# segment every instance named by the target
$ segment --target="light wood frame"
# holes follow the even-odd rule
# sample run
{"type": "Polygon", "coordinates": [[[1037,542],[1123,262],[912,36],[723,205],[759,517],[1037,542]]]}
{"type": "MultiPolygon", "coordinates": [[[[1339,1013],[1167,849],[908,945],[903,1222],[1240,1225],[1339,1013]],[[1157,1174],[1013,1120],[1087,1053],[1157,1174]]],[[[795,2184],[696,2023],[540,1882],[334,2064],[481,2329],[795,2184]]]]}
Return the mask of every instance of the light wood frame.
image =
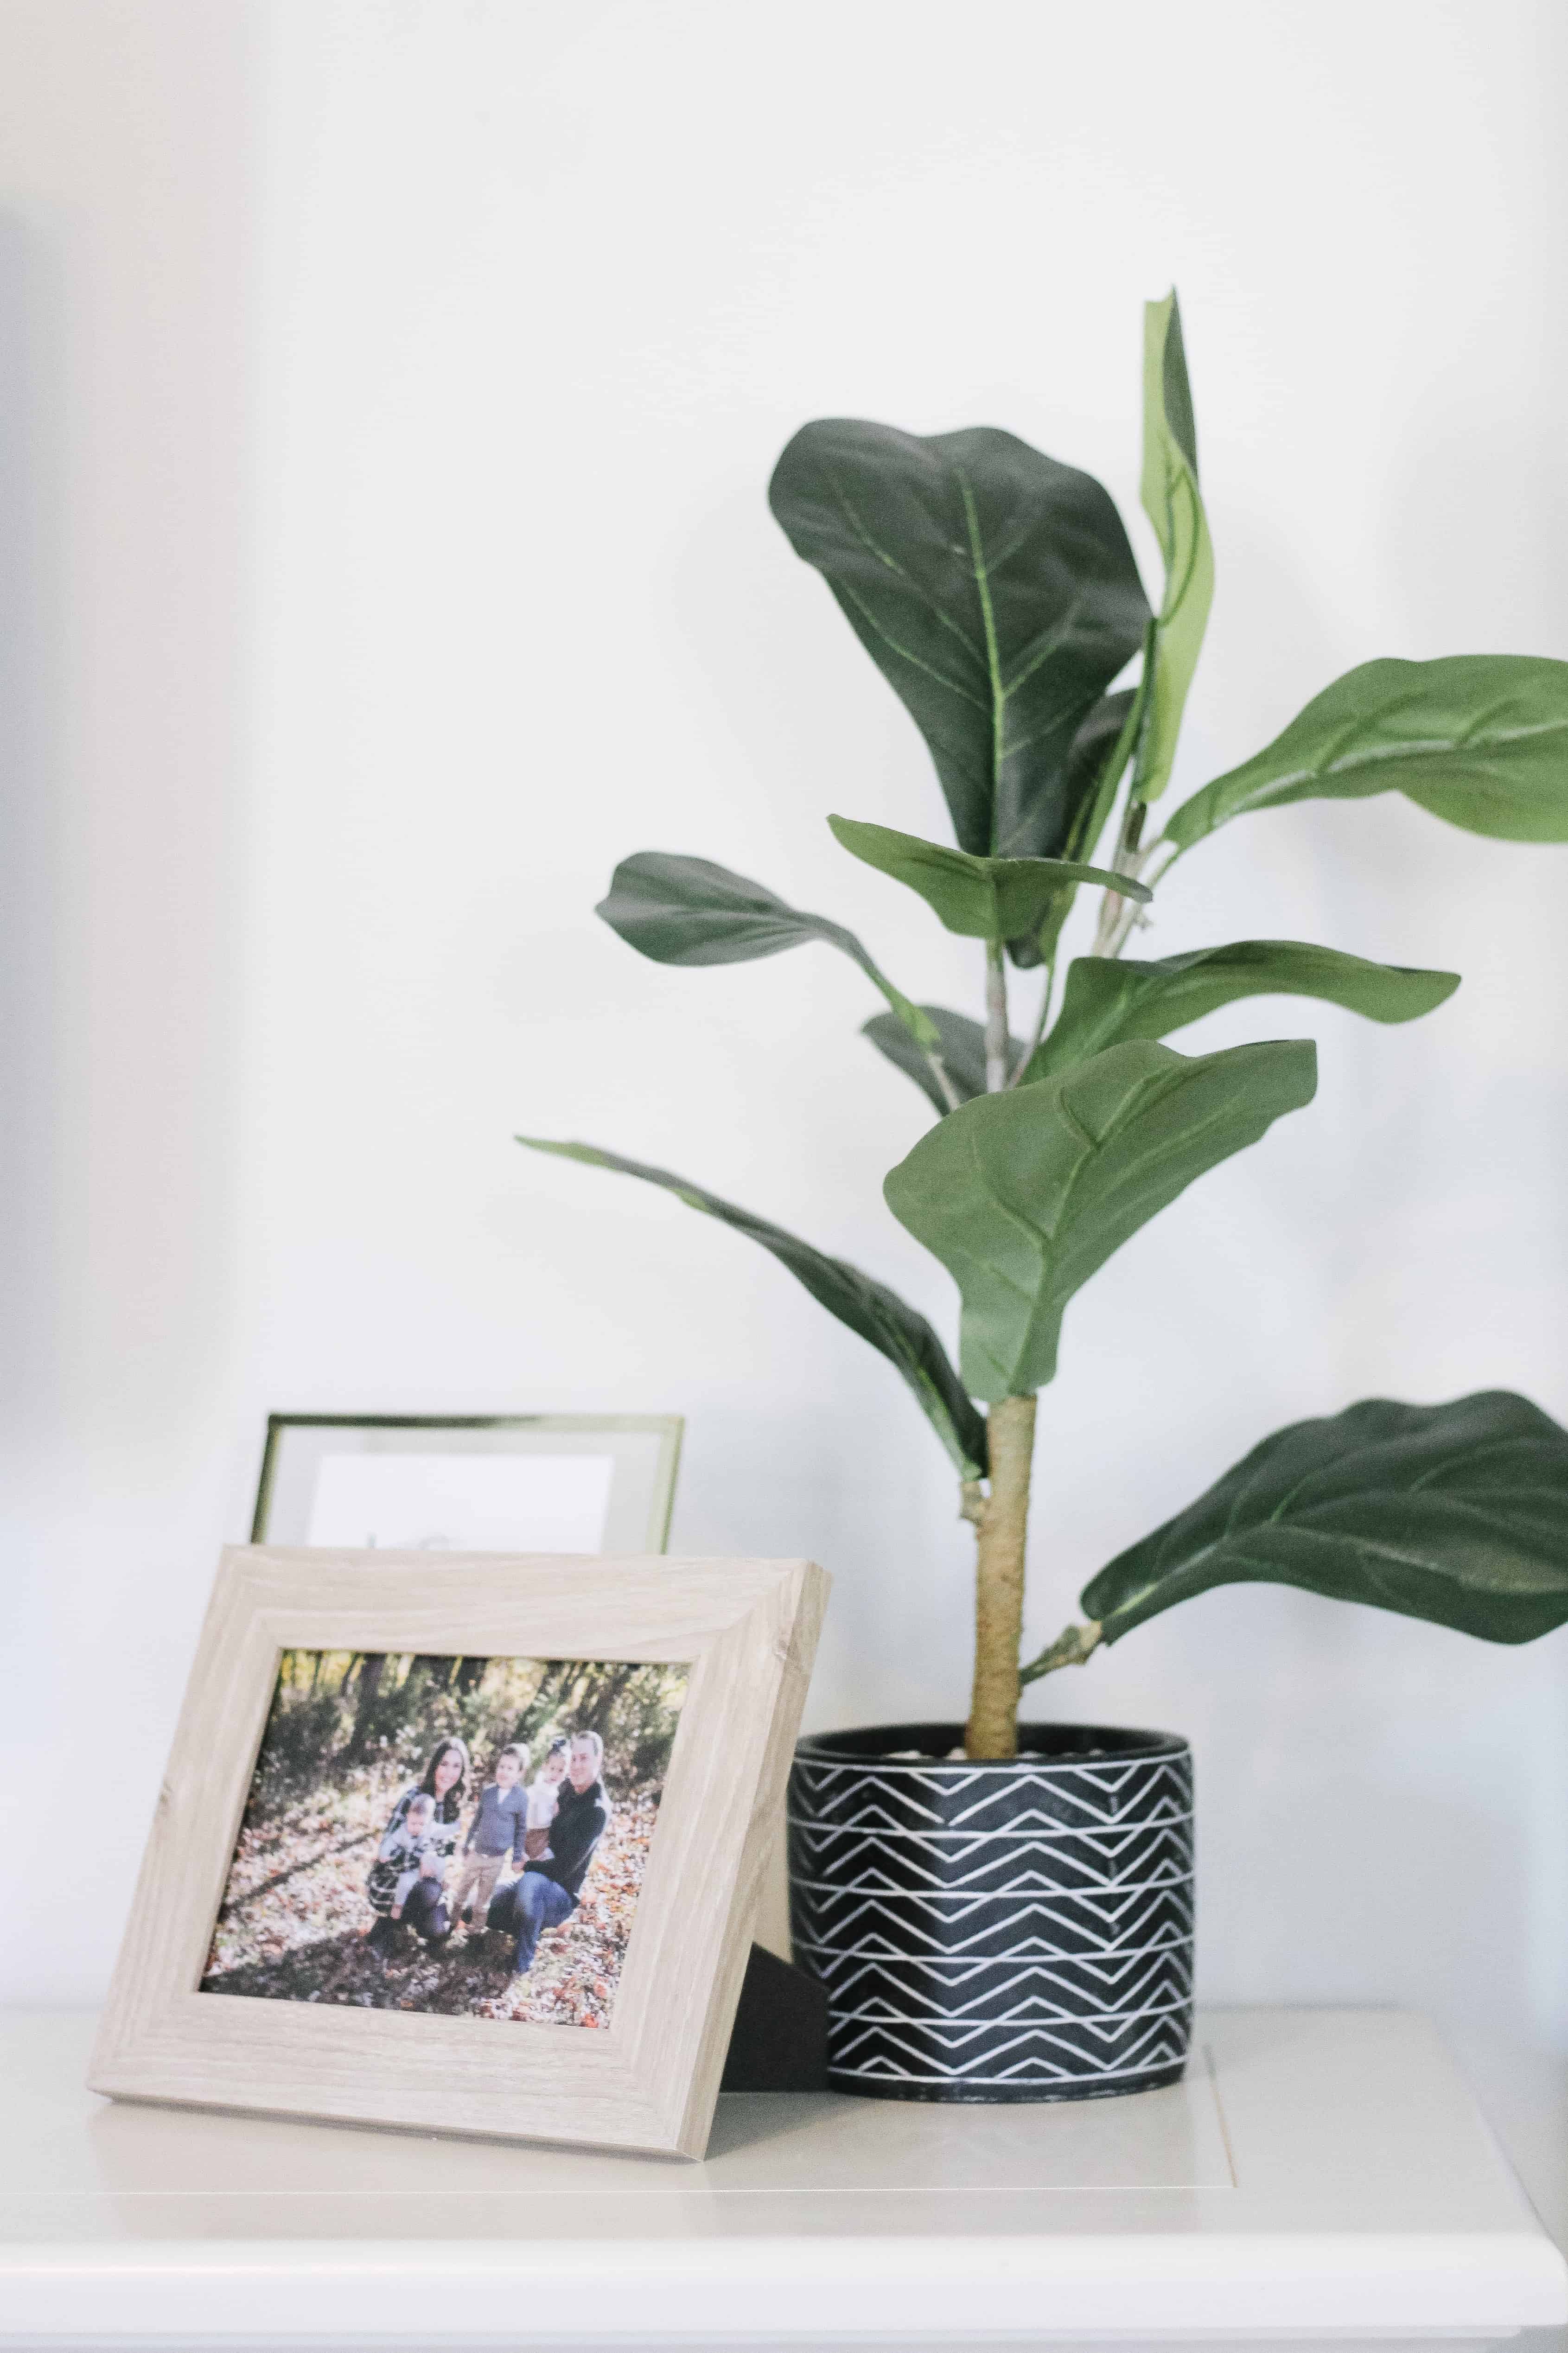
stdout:
{"type": "Polygon", "coordinates": [[[428,1554],[243,1546],[223,1554],[89,2076],[90,2089],[113,2096],[512,2139],[547,2139],[695,2158],[704,2150],[748,1951],[751,1925],[779,1811],[828,1587],[824,1571],[805,1561],[441,1554],[436,1575],[428,1554]],[[689,1675],[610,2027],[604,2031],[198,1992],[284,1651],[300,1649],[689,1663],[689,1675]]]}

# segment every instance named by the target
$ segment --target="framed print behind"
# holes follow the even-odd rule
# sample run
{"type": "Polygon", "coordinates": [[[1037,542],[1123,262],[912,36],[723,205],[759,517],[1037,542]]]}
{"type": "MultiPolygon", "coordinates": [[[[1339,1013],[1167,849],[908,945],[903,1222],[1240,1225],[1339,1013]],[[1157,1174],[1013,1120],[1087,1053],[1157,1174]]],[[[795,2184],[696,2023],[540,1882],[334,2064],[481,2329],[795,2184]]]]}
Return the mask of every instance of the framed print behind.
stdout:
{"type": "Polygon", "coordinates": [[[660,1552],[667,1545],[683,1424],[679,1416],[572,1416],[413,1417],[274,1414],[270,1417],[251,1534],[252,1543],[384,1550],[545,1552],[573,1554],[660,1552]]]}

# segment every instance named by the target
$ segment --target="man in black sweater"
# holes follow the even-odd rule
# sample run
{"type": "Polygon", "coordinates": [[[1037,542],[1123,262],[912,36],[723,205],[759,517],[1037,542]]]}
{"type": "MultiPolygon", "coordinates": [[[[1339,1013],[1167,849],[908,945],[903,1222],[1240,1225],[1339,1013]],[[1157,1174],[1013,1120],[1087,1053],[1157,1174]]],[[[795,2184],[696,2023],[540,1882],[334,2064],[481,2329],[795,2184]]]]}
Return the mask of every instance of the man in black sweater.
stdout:
{"type": "Polygon", "coordinates": [[[488,1926],[515,1936],[518,1943],[514,1968],[520,1976],[531,1968],[540,1934],[563,1924],[575,1909],[592,1856],[611,1814],[600,1778],[604,1742],[596,1732],[579,1732],[571,1737],[567,1774],[550,1833],[549,1858],[528,1862],[522,1875],[497,1891],[489,1905],[488,1926]]]}

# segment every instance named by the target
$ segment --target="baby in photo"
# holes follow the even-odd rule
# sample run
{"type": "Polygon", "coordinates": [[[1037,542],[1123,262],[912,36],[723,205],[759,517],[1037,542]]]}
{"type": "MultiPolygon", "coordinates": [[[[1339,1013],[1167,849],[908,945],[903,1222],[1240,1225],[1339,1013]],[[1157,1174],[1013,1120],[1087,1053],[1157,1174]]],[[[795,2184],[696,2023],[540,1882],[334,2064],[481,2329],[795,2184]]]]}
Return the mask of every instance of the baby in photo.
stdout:
{"type": "Polygon", "coordinates": [[[379,1894],[378,1915],[368,1933],[371,1949],[382,1954],[388,1950],[397,1933],[394,1925],[401,1920],[409,1891],[422,1876],[433,1875],[438,1867],[434,1849],[435,1801],[427,1793],[416,1792],[381,1841],[369,1883],[373,1904],[379,1894]]]}
{"type": "Polygon", "coordinates": [[[399,1919],[410,1888],[420,1876],[434,1873],[436,1866],[430,1841],[435,1811],[433,1799],[422,1793],[411,1802],[403,1832],[384,1842],[383,1859],[401,1862],[391,1915],[392,1919],[399,1919]],[[404,1851],[400,1856],[385,1853],[386,1847],[401,1843],[404,1851]]]}
{"type": "Polygon", "coordinates": [[[409,1890],[423,1870],[434,1818],[434,1801],[422,1792],[412,1799],[402,1825],[388,1832],[379,1848],[377,1861],[396,1867],[397,1875],[390,1917],[399,1919],[409,1890]]]}
{"type": "Polygon", "coordinates": [[[540,1772],[526,1792],[527,1810],[523,1848],[528,1862],[551,1860],[550,1831],[558,1810],[560,1787],[567,1773],[570,1744],[565,1737],[558,1737],[552,1742],[540,1772]]]}
{"type": "Polygon", "coordinates": [[[474,1932],[483,1931],[489,1904],[502,1867],[510,1856],[515,1869],[522,1869],[525,1828],[530,1817],[530,1794],[520,1786],[527,1759],[523,1748],[510,1743],[497,1754],[493,1779],[483,1788],[464,1846],[451,1904],[453,1925],[461,1925],[470,1915],[474,1932]]]}

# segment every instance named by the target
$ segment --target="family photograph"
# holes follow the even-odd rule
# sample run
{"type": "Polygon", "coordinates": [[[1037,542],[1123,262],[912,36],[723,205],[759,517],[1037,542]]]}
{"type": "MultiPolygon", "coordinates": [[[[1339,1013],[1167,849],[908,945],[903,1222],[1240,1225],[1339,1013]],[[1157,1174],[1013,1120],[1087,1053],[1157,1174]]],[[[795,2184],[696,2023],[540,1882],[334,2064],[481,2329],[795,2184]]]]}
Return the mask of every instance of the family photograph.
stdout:
{"type": "Polygon", "coordinates": [[[684,1665],[294,1651],[285,1652],[201,1983],[203,1992],[598,2028],[609,2025],[689,1672],[684,1665]]]}

